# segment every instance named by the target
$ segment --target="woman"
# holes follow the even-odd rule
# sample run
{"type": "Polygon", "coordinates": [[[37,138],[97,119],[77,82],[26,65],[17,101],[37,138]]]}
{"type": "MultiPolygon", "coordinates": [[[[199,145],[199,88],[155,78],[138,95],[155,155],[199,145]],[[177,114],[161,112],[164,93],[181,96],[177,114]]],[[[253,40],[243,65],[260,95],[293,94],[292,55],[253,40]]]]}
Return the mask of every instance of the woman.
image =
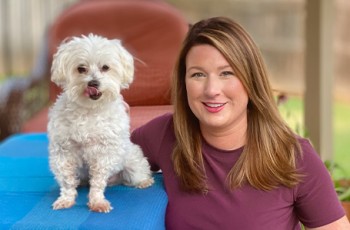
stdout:
{"type": "Polygon", "coordinates": [[[301,229],[299,221],[311,229],[350,229],[349,225],[335,193],[331,179],[322,162],[308,141],[296,136],[281,118],[274,100],[261,54],[252,39],[242,27],[228,18],[218,17],[197,22],[190,30],[185,40],[176,65],[173,81],[173,94],[174,114],[167,114],[157,118],[132,133],[132,140],[141,146],[154,171],[162,170],[166,192],[169,200],[166,213],[166,229],[268,229],[301,229]]]}

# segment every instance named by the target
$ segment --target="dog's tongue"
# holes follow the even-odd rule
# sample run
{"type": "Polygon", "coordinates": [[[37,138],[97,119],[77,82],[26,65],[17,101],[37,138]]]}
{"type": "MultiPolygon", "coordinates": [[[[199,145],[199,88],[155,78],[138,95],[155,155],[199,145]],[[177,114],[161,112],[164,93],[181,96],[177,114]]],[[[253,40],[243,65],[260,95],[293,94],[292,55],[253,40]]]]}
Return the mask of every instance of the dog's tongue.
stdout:
{"type": "Polygon", "coordinates": [[[94,87],[88,86],[85,90],[85,95],[90,96],[96,96],[100,93],[98,89],[94,87]]]}

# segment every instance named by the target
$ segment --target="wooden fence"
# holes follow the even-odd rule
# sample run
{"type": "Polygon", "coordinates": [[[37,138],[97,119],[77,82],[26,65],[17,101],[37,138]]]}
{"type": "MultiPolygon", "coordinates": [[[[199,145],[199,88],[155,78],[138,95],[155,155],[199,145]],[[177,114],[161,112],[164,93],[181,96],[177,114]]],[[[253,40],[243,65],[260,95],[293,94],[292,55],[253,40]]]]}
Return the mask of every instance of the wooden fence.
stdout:
{"type": "MultiPolygon", "coordinates": [[[[302,93],[304,89],[304,58],[305,0],[165,0],[183,12],[188,19],[190,23],[205,17],[221,15],[232,17],[241,23],[251,34],[260,47],[270,70],[273,84],[277,88],[294,93],[302,93]]],[[[46,28],[64,8],[78,0],[0,0],[0,79],[11,76],[24,75],[28,74],[33,66],[46,28]]],[[[334,44],[329,44],[334,47],[334,77],[336,85],[341,88],[336,92],[343,92],[349,96],[348,89],[350,85],[350,78],[348,74],[350,70],[350,31],[347,27],[350,23],[350,0],[329,0],[334,2],[336,8],[334,34],[334,44]]]]}
{"type": "Polygon", "coordinates": [[[58,14],[66,7],[77,0],[0,0],[0,78],[6,76],[28,74],[28,73],[33,65],[41,42],[43,38],[44,32],[47,27],[58,14]]]}

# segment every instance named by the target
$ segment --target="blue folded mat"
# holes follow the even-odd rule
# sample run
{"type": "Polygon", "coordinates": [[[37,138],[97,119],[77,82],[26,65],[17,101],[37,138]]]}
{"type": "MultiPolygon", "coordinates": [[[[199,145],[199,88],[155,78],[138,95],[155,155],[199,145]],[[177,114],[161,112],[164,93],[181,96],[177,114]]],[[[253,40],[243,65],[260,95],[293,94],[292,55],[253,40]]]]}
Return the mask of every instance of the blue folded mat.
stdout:
{"type": "Polygon", "coordinates": [[[78,189],[78,195],[75,206],[69,209],[53,211],[51,207],[52,203],[56,200],[59,194],[59,187],[49,169],[48,160],[48,139],[45,133],[39,134],[20,134],[12,136],[0,143],[0,229],[48,229],[52,230],[57,229],[119,229],[124,230],[133,229],[137,230],[148,229],[152,230],[165,229],[164,223],[167,198],[164,188],[162,174],[155,174],[155,184],[149,188],[143,189],[138,189],[120,185],[106,188],[105,195],[114,208],[110,213],[97,213],[89,211],[87,204],[88,187],[82,187],[78,189]]]}

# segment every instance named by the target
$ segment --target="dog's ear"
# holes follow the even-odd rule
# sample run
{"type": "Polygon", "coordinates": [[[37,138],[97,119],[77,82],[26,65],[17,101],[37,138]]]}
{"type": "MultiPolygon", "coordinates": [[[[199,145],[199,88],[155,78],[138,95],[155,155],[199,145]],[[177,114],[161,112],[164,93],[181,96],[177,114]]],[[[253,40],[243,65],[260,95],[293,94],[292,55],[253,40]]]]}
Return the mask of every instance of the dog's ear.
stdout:
{"type": "Polygon", "coordinates": [[[68,51],[69,43],[74,39],[70,37],[63,40],[53,57],[53,60],[51,68],[51,81],[55,83],[58,86],[64,89],[66,85],[67,77],[67,71],[69,71],[67,68],[67,62],[70,55],[68,51]]]}
{"type": "Polygon", "coordinates": [[[122,75],[121,88],[124,89],[129,87],[129,86],[132,82],[134,78],[134,60],[132,55],[121,45],[121,41],[116,39],[114,40],[112,40],[112,41],[117,48],[121,63],[122,67],[122,75]]]}

